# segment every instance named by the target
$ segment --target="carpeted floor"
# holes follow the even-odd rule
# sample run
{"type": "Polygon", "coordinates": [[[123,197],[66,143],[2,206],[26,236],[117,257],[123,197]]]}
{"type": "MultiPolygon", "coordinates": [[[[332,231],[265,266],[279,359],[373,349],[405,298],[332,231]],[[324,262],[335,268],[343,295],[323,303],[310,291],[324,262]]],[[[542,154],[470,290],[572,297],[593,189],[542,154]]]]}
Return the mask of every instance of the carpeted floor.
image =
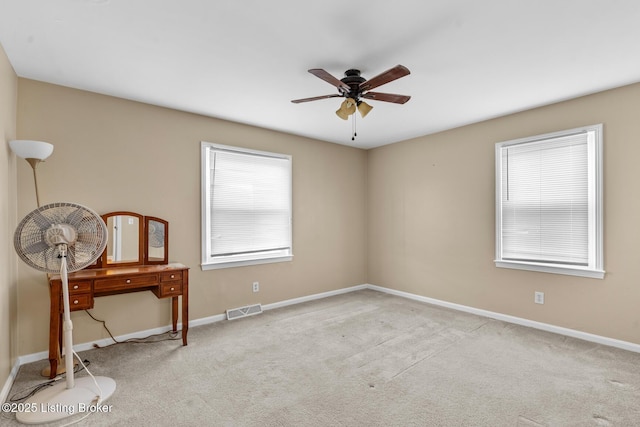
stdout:
{"type": "MultiPolygon", "coordinates": [[[[95,374],[114,378],[118,388],[107,402],[109,413],[95,413],[78,424],[90,426],[533,426],[640,426],[640,354],[634,353],[438,307],[370,290],[364,290],[270,311],[256,316],[189,329],[189,345],[183,348],[178,340],[147,344],[120,344],[79,354],[91,362],[89,369],[95,374]]],[[[23,366],[9,396],[44,381],[39,373],[46,361],[23,366]]],[[[15,419],[3,412],[0,425],[17,425],[15,419]]]]}

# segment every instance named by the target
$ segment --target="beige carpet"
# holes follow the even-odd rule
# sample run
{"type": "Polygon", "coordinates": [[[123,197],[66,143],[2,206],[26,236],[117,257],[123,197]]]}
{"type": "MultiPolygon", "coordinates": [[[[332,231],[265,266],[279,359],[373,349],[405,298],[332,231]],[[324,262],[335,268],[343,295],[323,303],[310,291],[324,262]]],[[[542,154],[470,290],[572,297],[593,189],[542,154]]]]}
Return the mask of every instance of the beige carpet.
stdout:
{"type": "MultiPolygon", "coordinates": [[[[94,414],[79,424],[85,426],[503,426],[640,426],[640,354],[628,352],[367,290],[274,310],[252,317],[191,328],[188,347],[181,347],[178,340],[149,344],[124,344],[80,353],[91,362],[91,372],[116,379],[118,389],[109,401],[111,413],[94,414]]],[[[45,361],[22,366],[10,395],[43,381],[38,374],[45,361]]],[[[11,417],[2,413],[1,425],[17,425],[11,417]]]]}

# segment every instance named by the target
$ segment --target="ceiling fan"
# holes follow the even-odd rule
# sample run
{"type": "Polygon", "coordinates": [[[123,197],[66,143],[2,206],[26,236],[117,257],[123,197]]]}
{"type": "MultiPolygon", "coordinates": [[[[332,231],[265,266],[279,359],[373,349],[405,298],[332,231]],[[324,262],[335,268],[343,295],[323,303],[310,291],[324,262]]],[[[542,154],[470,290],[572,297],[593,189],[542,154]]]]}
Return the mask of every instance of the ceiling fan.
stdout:
{"type": "Polygon", "coordinates": [[[300,103],[336,97],[342,97],[346,98],[336,112],[339,117],[345,120],[357,109],[364,118],[373,107],[365,103],[361,98],[380,101],[402,104],[406,103],[411,96],[376,92],[371,92],[370,90],[410,74],[410,71],[402,65],[398,65],[368,80],[362,77],[360,71],[356,69],[350,69],[345,72],[345,77],[341,79],[336,78],[326,71],[322,69],[311,69],[307,71],[339,89],[337,94],[326,95],[293,100],[291,102],[296,103],[300,103]]]}

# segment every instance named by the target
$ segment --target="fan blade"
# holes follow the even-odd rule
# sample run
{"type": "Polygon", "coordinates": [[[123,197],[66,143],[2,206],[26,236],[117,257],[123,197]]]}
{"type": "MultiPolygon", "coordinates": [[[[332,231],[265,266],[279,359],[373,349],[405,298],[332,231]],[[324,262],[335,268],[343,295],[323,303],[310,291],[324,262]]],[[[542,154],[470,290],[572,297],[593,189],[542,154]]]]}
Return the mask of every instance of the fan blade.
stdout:
{"type": "Polygon", "coordinates": [[[399,104],[403,104],[407,102],[411,97],[406,95],[390,94],[386,93],[372,92],[368,92],[360,96],[363,98],[380,101],[390,102],[399,104]]]}
{"type": "Polygon", "coordinates": [[[333,76],[326,71],[322,69],[309,69],[308,72],[325,81],[336,87],[343,92],[350,92],[350,87],[346,84],[333,76]]]}
{"type": "Polygon", "coordinates": [[[84,218],[84,212],[82,209],[78,208],[73,208],[73,210],[67,214],[65,219],[61,222],[72,225],[76,228],[81,223],[83,218],[84,218]]]}
{"type": "Polygon", "coordinates": [[[360,89],[363,91],[369,90],[390,82],[410,74],[410,71],[405,67],[401,65],[398,65],[364,82],[360,84],[360,89]]]}
{"type": "Polygon", "coordinates": [[[52,223],[52,221],[48,218],[43,215],[41,209],[37,209],[37,210],[32,211],[30,220],[34,222],[39,228],[45,229],[49,227],[52,223]]]}
{"type": "Polygon", "coordinates": [[[312,101],[330,98],[338,97],[342,97],[344,95],[337,94],[333,94],[331,95],[327,95],[314,97],[301,99],[293,100],[290,102],[295,103],[299,103],[312,101]]]}
{"type": "Polygon", "coordinates": [[[23,248],[23,252],[27,254],[35,254],[46,251],[46,250],[50,248],[50,246],[44,241],[40,240],[33,243],[23,248]]]}

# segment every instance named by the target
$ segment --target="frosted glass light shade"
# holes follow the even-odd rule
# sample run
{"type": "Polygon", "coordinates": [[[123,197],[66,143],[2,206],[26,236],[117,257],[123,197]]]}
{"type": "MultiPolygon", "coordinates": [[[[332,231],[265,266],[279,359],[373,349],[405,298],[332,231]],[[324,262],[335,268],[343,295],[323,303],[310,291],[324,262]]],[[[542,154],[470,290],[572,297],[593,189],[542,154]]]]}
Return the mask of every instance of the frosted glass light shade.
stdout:
{"type": "Polygon", "coordinates": [[[363,119],[373,108],[373,107],[363,101],[361,101],[358,105],[357,107],[363,119]]]}
{"type": "Polygon", "coordinates": [[[22,158],[44,160],[52,154],[54,148],[52,144],[46,142],[33,140],[11,140],[9,143],[12,150],[16,155],[22,158]]]}
{"type": "Polygon", "coordinates": [[[347,120],[349,115],[353,114],[356,110],[356,101],[351,98],[346,98],[341,104],[340,108],[335,112],[342,120],[347,120]]]}

